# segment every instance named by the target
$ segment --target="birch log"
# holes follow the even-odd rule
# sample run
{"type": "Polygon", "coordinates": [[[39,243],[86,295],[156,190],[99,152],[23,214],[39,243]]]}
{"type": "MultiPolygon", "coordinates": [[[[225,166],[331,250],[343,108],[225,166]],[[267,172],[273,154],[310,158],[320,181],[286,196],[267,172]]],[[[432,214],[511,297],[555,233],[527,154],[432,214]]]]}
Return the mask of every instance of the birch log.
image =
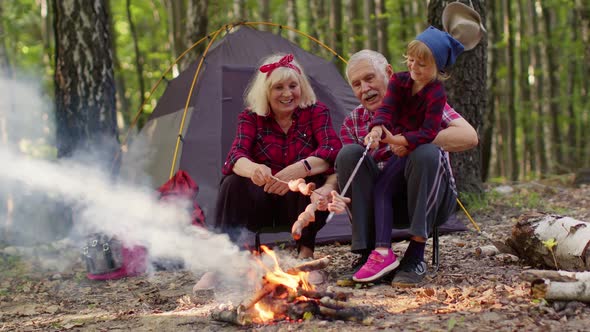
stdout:
{"type": "Polygon", "coordinates": [[[590,223],[563,216],[536,213],[522,216],[513,228],[511,238],[507,240],[507,244],[514,249],[520,258],[533,265],[555,268],[572,271],[583,271],[590,270],[590,223]],[[557,244],[552,248],[555,260],[551,252],[543,242],[554,239],[557,244]],[[558,266],[554,266],[556,261],[558,266]]]}
{"type": "Polygon", "coordinates": [[[547,280],[544,280],[538,280],[532,284],[532,296],[535,298],[543,298],[552,301],[578,301],[588,303],[590,303],[590,281],[563,282],[559,282],[547,280]]]}

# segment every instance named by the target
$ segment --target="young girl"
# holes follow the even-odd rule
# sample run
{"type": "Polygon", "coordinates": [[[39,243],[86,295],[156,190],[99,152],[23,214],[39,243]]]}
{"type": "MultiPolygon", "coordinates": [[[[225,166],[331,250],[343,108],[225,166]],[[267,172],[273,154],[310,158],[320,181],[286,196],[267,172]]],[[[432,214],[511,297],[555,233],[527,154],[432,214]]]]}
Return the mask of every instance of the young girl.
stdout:
{"type": "Polygon", "coordinates": [[[406,186],[404,174],[407,156],[420,145],[432,142],[439,131],[444,107],[447,100],[442,81],[446,76],[443,71],[455,62],[457,57],[464,49],[463,45],[448,34],[431,26],[419,35],[408,46],[405,59],[409,71],[394,74],[388,83],[388,90],[382,105],[377,111],[370,126],[371,131],[365,138],[365,144],[371,144],[374,148],[381,140],[390,144],[395,155],[387,164],[377,180],[374,193],[376,238],[376,247],[365,264],[352,276],[355,281],[370,282],[380,278],[399,266],[400,262],[391,249],[391,231],[394,219],[394,198],[400,195],[406,186]]]}

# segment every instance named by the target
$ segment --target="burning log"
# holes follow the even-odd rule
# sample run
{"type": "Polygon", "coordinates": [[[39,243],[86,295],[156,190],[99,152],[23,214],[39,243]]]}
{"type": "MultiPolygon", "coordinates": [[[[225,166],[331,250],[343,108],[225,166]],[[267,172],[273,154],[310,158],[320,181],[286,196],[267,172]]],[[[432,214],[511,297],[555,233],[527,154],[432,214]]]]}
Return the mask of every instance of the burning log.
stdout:
{"type": "Polygon", "coordinates": [[[541,214],[528,214],[520,218],[513,228],[511,238],[506,242],[517,252],[519,257],[534,265],[540,265],[572,271],[579,271],[590,270],[590,223],[567,217],[541,214]],[[555,265],[557,261],[559,266],[555,265]]]}
{"type": "Polygon", "coordinates": [[[306,290],[302,289],[298,289],[297,294],[297,296],[302,296],[313,299],[321,299],[325,297],[332,299],[334,299],[340,301],[347,301],[349,294],[343,292],[339,292],[335,293],[324,291],[306,290]]]}
{"type": "Polygon", "coordinates": [[[348,308],[352,308],[356,307],[348,302],[337,300],[326,296],[320,299],[320,304],[326,307],[338,310],[341,309],[348,308]]]}
{"type": "Polygon", "coordinates": [[[220,309],[216,311],[212,312],[211,317],[213,320],[230,323],[236,325],[244,326],[249,324],[250,322],[245,315],[239,315],[237,308],[232,308],[230,309],[220,309]]]}
{"type": "Polygon", "coordinates": [[[311,271],[323,269],[329,265],[331,257],[327,256],[320,259],[318,259],[303,263],[299,265],[290,268],[286,270],[287,273],[292,274],[294,275],[299,273],[300,272],[309,272],[311,271]]]}
{"type": "Polygon", "coordinates": [[[256,291],[254,295],[245,301],[240,304],[238,308],[238,313],[245,312],[250,309],[258,302],[263,298],[274,291],[279,285],[274,283],[265,282],[262,287],[262,288],[256,291]]]}
{"type": "Polygon", "coordinates": [[[533,282],[531,290],[533,297],[538,298],[543,298],[552,301],[577,301],[590,303],[590,281],[562,282],[557,282],[548,280],[538,280],[533,282]]]}
{"type": "Polygon", "coordinates": [[[319,310],[320,314],[324,316],[332,319],[348,321],[361,322],[367,317],[367,314],[362,310],[358,308],[354,308],[352,307],[340,309],[334,309],[320,305],[319,310]]]}

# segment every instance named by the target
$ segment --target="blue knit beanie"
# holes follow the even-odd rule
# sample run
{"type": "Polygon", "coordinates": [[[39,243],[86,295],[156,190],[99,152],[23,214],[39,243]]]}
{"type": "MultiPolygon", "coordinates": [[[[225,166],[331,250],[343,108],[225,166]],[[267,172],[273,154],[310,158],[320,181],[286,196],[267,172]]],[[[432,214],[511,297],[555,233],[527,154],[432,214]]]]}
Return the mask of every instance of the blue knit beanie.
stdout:
{"type": "Polygon", "coordinates": [[[431,51],[434,57],[438,70],[442,71],[448,67],[455,63],[456,58],[463,52],[464,46],[458,41],[452,37],[446,32],[441,31],[431,25],[423,32],[415,38],[427,45],[431,51]]]}

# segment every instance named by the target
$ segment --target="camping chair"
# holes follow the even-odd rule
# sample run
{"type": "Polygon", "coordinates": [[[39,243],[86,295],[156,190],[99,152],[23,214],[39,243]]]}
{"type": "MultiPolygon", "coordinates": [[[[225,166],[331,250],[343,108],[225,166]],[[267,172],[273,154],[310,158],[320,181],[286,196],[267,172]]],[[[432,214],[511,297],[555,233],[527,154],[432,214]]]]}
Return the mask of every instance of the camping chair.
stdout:
{"type": "Polygon", "coordinates": [[[286,232],[290,233],[291,231],[291,226],[289,225],[277,225],[273,219],[273,225],[271,226],[264,226],[258,229],[254,230],[255,234],[255,247],[256,251],[260,254],[262,252],[261,247],[260,235],[264,233],[281,233],[286,232]]]}

